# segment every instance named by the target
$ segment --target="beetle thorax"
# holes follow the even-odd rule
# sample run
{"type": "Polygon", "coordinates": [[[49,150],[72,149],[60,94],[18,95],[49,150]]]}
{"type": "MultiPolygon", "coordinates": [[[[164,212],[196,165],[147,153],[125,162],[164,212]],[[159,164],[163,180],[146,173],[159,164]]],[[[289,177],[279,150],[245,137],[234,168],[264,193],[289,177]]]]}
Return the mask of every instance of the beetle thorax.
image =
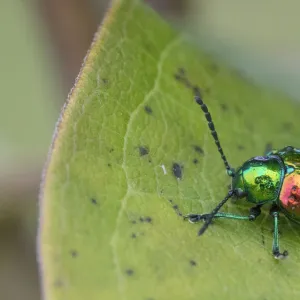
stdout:
{"type": "Polygon", "coordinates": [[[255,157],[245,162],[237,171],[233,178],[232,187],[235,190],[238,197],[246,197],[247,201],[257,204],[263,204],[269,202],[276,201],[277,198],[280,191],[282,179],[284,175],[284,167],[281,161],[278,157],[272,155],[265,157],[255,157]]]}

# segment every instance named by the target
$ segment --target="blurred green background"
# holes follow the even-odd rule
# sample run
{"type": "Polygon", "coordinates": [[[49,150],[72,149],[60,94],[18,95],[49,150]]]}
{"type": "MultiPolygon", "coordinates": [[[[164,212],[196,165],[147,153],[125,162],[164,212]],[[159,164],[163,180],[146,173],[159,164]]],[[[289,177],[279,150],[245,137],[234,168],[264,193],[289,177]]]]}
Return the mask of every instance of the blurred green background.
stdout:
{"type": "MultiPolygon", "coordinates": [[[[41,174],[59,112],[78,73],[83,59],[95,32],[108,7],[108,0],[20,0],[14,1],[2,0],[0,6],[0,34],[1,38],[0,57],[0,85],[1,89],[0,108],[0,292],[0,299],[9,300],[21,299],[30,300],[40,299],[38,272],[36,260],[36,233],[38,221],[38,193],[41,174]]],[[[300,58],[299,19],[298,14],[300,2],[295,0],[278,1],[266,0],[245,1],[241,0],[152,0],[147,1],[167,19],[180,29],[184,28],[193,36],[196,43],[236,67],[247,76],[260,83],[270,85],[285,91],[299,101],[300,58]]]]}

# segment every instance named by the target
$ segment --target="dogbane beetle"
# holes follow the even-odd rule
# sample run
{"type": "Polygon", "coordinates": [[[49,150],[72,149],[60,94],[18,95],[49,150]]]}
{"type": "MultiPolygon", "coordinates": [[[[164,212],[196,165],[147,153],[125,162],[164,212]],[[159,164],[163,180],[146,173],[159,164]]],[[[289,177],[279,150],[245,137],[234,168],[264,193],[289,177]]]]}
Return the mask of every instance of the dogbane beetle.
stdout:
{"type": "Polygon", "coordinates": [[[279,213],[283,213],[286,217],[295,222],[300,224],[300,149],[290,146],[285,147],[280,150],[275,150],[269,151],[263,156],[258,156],[251,158],[245,162],[240,167],[235,170],[230,167],[222,148],[210,113],[206,105],[203,101],[199,88],[191,85],[186,79],[181,78],[189,88],[193,90],[196,102],[201,108],[206,118],[211,133],[226,169],[227,173],[232,179],[231,185],[227,194],[223,200],[209,213],[203,214],[189,214],[183,217],[193,223],[203,220],[204,224],[198,233],[199,236],[203,234],[212,222],[213,218],[223,218],[254,221],[261,213],[261,207],[266,204],[271,204],[270,215],[273,217],[274,227],[272,252],[275,259],[285,259],[288,255],[287,251],[280,252],[279,247],[278,221],[279,213]],[[239,198],[244,198],[249,202],[255,204],[250,210],[249,215],[240,215],[222,212],[218,212],[224,204],[232,197],[239,198]]]}

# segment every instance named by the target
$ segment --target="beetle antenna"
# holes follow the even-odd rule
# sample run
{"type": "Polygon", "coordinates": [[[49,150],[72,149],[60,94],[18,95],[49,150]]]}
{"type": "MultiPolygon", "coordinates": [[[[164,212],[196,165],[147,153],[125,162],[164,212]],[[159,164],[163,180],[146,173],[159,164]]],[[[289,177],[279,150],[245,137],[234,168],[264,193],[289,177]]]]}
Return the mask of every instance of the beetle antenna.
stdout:
{"type": "Polygon", "coordinates": [[[195,100],[200,106],[205,115],[211,134],[214,140],[225,166],[228,175],[232,177],[234,176],[234,171],[230,166],[225,156],[218,137],[211,115],[206,105],[203,101],[201,97],[200,89],[198,87],[194,87],[195,96],[195,100]]]}
{"type": "Polygon", "coordinates": [[[234,195],[234,191],[232,190],[230,190],[227,195],[212,211],[209,215],[201,229],[199,230],[198,235],[199,236],[203,234],[209,226],[211,223],[214,217],[218,212],[223,205],[234,195]]]}

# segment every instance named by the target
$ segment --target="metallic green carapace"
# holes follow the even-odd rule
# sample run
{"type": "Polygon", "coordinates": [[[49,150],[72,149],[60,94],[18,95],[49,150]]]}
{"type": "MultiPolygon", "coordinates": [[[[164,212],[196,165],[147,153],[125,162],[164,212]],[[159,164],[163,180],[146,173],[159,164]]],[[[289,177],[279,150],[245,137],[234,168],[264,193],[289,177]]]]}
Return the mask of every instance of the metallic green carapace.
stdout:
{"type": "Polygon", "coordinates": [[[252,203],[258,204],[262,204],[267,202],[276,201],[280,192],[281,186],[285,172],[284,164],[280,158],[276,156],[272,155],[267,157],[255,157],[245,162],[238,170],[233,179],[232,189],[234,190],[239,189],[239,193],[246,195],[248,201],[252,203]]]}

